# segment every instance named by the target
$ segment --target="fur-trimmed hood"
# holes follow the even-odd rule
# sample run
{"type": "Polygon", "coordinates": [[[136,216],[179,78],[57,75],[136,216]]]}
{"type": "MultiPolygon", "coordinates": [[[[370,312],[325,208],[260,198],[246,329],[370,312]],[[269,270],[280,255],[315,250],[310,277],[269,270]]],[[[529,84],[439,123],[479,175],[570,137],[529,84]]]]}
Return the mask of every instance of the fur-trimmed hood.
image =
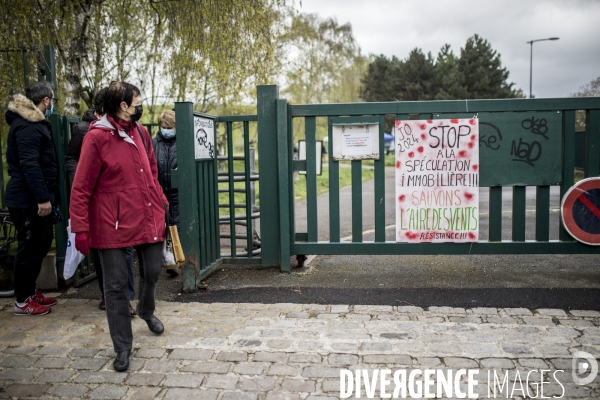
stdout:
{"type": "MultiPolygon", "coordinates": [[[[21,94],[15,94],[12,98],[8,105],[8,110],[12,112],[17,114],[26,120],[30,122],[39,122],[45,120],[45,116],[33,102],[25,96],[21,94]]],[[[13,122],[8,120],[8,115],[7,117],[7,122],[9,125],[13,122]]]]}

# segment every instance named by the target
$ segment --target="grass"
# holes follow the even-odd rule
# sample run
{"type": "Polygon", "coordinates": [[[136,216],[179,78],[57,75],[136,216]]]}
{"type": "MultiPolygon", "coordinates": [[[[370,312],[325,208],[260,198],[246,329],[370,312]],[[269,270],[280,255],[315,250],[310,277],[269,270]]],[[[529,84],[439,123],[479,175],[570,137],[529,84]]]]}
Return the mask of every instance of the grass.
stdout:
{"type": "MultiPolygon", "coordinates": [[[[306,186],[306,180],[304,175],[300,175],[294,182],[294,187],[295,201],[299,201],[305,199],[307,195],[306,186]]],[[[325,193],[329,191],[329,176],[327,167],[323,167],[323,174],[317,177],[317,195],[325,193]]],[[[339,182],[340,188],[351,185],[351,168],[339,168],[339,182]]],[[[367,168],[362,168],[362,179],[365,180],[373,179],[374,175],[373,169],[367,168]]],[[[245,193],[234,193],[234,202],[237,204],[245,204],[245,193]]],[[[229,193],[219,193],[219,204],[229,204],[229,193]]],[[[260,185],[256,185],[256,204],[260,205],[260,185]]],[[[234,188],[241,189],[245,188],[245,182],[238,182],[234,184],[234,188]]],[[[229,209],[224,208],[220,208],[219,215],[229,215],[229,209]]],[[[225,189],[228,188],[228,183],[219,183],[219,188],[225,189]]],[[[236,214],[245,214],[245,209],[237,209],[236,214]]]]}
{"type": "MultiPolygon", "coordinates": [[[[395,156],[392,152],[392,154],[385,155],[384,161],[384,165],[387,167],[391,167],[395,166],[395,156]]],[[[363,165],[372,166],[374,166],[374,160],[366,160],[362,161],[363,165]]]]}

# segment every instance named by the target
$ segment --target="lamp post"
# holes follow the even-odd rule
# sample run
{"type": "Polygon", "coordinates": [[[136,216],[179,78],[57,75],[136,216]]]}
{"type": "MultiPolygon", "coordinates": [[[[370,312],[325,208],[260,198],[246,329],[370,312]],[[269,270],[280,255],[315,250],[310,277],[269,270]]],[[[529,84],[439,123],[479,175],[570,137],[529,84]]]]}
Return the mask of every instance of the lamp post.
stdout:
{"type": "Polygon", "coordinates": [[[552,41],[559,40],[559,38],[557,37],[552,37],[550,38],[549,38],[533,40],[526,42],[526,43],[530,44],[530,96],[528,97],[532,98],[532,54],[533,44],[534,42],[545,41],[552,41]]]}

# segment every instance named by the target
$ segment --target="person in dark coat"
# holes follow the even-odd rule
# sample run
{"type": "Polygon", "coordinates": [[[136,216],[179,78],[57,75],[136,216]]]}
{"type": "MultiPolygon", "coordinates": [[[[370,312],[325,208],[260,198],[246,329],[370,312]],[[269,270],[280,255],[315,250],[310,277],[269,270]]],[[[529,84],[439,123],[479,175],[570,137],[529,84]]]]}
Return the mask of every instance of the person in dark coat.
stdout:
{"type": "MultiPolygon", "coordinates": [[[[158,169],[158,179],[164,194],[167,198],[170,206],[169,211],[171,223],[179,228],[179,202],[178,189],[171,186],[171,170],[177,169],[177,149],[175,137],[175,113],[171,110],[165,110],[160,113],[158,120],[160,129],[152,142],[157,161],[158,169]]],[[[174,277],[180,275],[180,268],[174,269],[166,269],[167,273],[174,277]]]]}
{"type": "MultiPolygon", "coordinates": [[[[70,182],[73,182],[78,163],[81,155],[81,151],[83,140],[89,129],[91,122],[98,120],[104,115],[103,108],[104,97],[108,88],[103,88],[94,97],[93,108],[87,110],[82,117],[82,121],[75,125],[72,132],[65,158],[66,166],[70,178],[70,182]]],[[[102,310],[106,310],[104,291],[103,272],[99,255],[96,249],[89,249],[95,262],[97,278],[102,299],[98,306],[102,310]]],[[[135,296],[135,291],[133,271],[133,247],[127,247],[127,263],[129,279],[127,289],[127,297],[129,301],[133,300],[135,296]]],[[[129,303],[129,311],[132,316],[137,315],[135,310],[129,303]]]]}
{"type": "Polygon", "coordinates": [[[90,247],[99,249],[104,275],[104,284],[108,325],[116,357],[112,365],[116,371],[124,371],[128,369],[133,340],[132,325],[126,293],[127,280],[126,247],[135,246],[139,260],[140,279],[137,313],[147,324],[151,332],[161,335],[164,331],[163,323],[154,315],[156,305],[155,292],[163,261],[163,249],[165,234],[165,209],[169,203],[160,188],[157,165],[149,134],[138,122],[143,112],[141,93],[137,87],[127,82],[112,82],[105,96],[103,109],[106,114],[98,121],[93,123],[83,141],[81,156],[73,184],[70,207],[71,227],[75,235],[75,246],[82,254],[87,255],[90,247]]]}
{"type": "MultiPolygon", "coordinates": [[[[75,125],[72,131],[71,136],[65,156],[65,162],[71,183],[73,180],[81,152],[81,148],[84,137],[88,130],[91,122],[101,118],[102,114],[95,110],[101,110],[94,100],[94,108],[89,109],[83,114],[82,121],[75,125]]],[[[96,96],[96,98],[100,97],[102,90],[96,96]]]]}
{"type": "Polygon", "coordinates": [[[50,312],[50,306],[56,304],[56,299],[43,296],[40,290],[36,290],[36,281],[41,270],[41,265],[52,244],[54,217],[53,208],[58,181],[58,165],[50,124],[46,117],[51,114],[56,100],[51,86],[46,82],[35,82],[26,88],[26,96],[18,94],[12,97],[5,116],[7,123],[10,127],[7,143],[6,158],[10,178],[7,184],[5,195],[5,204],[8,208],[11,219],[17,231],[18,247],[14,263],[14,288],[16,299],[14,315],[44,315],[50,312]]]}

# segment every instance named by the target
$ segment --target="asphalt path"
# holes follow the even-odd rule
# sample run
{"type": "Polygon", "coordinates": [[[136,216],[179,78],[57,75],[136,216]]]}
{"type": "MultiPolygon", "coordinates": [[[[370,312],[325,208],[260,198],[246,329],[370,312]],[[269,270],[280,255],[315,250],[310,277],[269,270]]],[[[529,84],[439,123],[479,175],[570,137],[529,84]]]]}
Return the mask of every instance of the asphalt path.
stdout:
{"type": "MultiPolygon", "coordinates": [[[[208,290],[190,294],[181,293],[181,278],[164,278],[158,283],[157,298],[169,301],[293,303],[407,305],[427,306],[556,308],[571,309],[600,309],[600,255],[484,255],[448,256],[444,255],[416,256],[312,256],[303,268],[293,268],[292,273],[282,273],[276,268],[261,269],[254,266],[225,266],[206,280],[208,290]]],[[[365,241],[373,240],[374,216],[374,188],[371,180],[362,183],[363,205],[363,237],[365,241]]],[[[386,169],[386,240],[395,241],[394,184],[394,169],[386,169]]],[[[341,237],[351,236],[351,186],[340,189],[341,237]]],[[[329,241],[328,194],[318,195],[318,240],[329,241]]],[[[512,190],[506,187],[503,192],[502,240],[511,240],[512,212],[512,190]]],[[[550,203],[550,240],[558,239],[560,193],[558,187],[552,187],[550,203]]],[[[526,219],[526,240],[535,239],[535,188],[527,188],[526,219]]],[[[480,239],[485,241],[488,237],[488,224],[489,188],[480,188],[480,239]]],[[[296,232],[306,232],[306,200],[295,204],[296,232]]],[[[92,298],[98,284],[94,282],[81,288],[70,296],[92,298]]],[[[291,262],[296,266],[294,257],[291,262]]]]}

